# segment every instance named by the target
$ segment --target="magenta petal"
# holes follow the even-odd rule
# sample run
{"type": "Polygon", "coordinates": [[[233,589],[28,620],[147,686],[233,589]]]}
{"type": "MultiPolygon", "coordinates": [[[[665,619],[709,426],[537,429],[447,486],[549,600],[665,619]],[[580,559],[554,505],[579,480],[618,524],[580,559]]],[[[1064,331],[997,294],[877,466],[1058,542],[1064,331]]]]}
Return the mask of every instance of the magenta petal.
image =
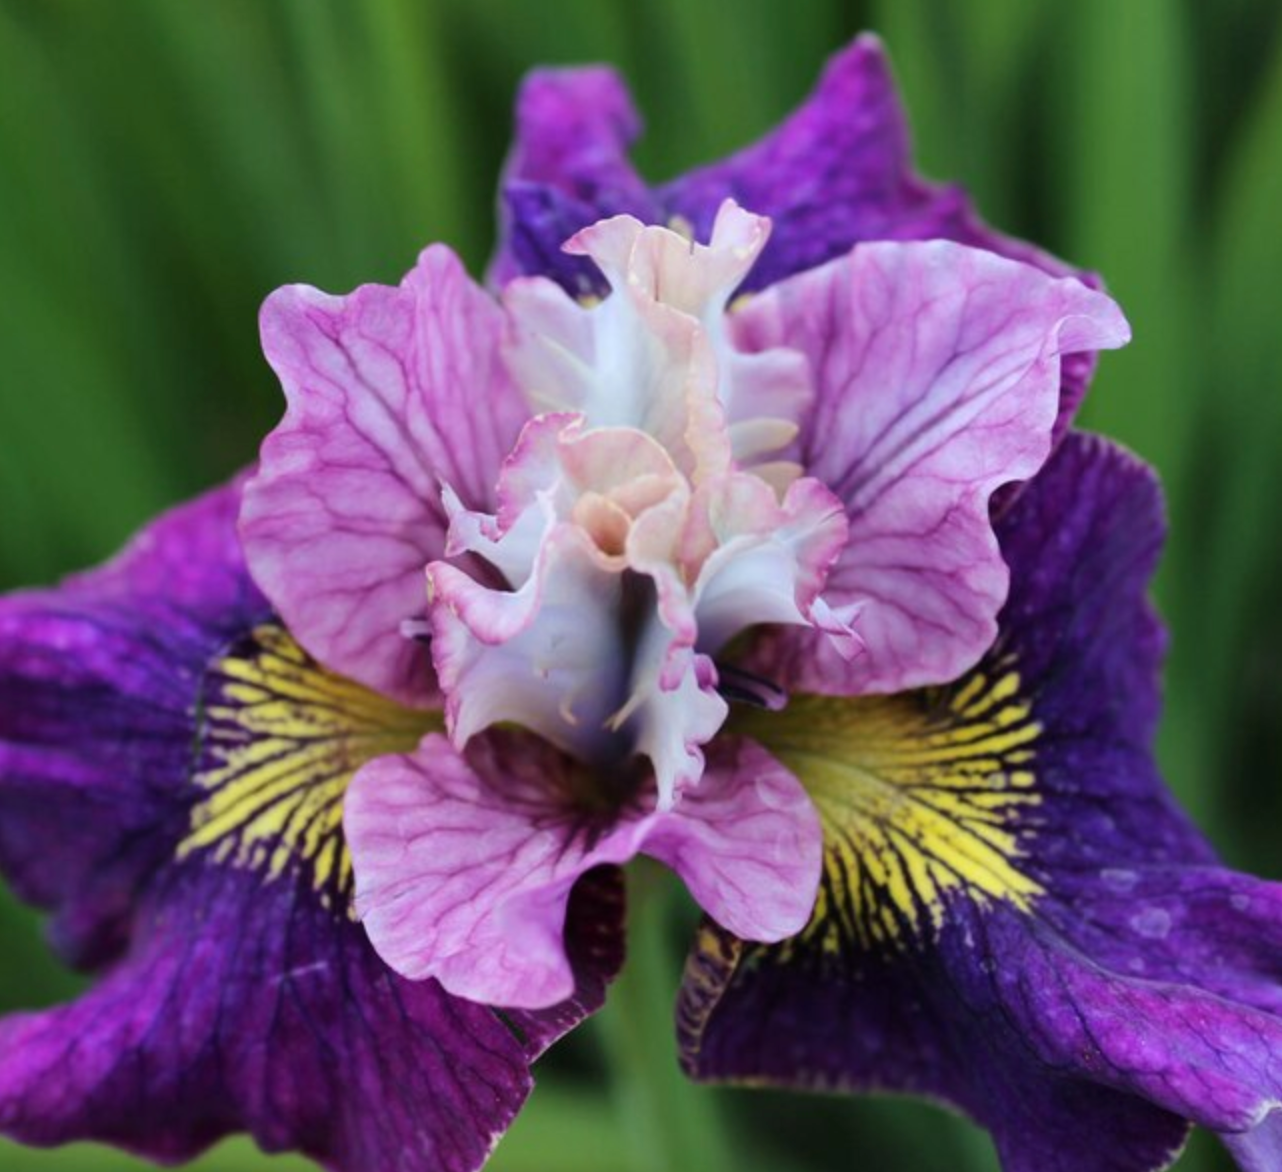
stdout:
{"type": "Polygon", "coordinates": [[[698,786],[685,793],[674,814],[654,817],[643,852],[665,863],[683,878],[697,902],[723,926],[739,922],[757,940],[782,940],[795,934],[807,923],[814,906],[822,862],[822,833],[817,812],[800,783],[783,765],[753,741],[726,735],[706,747],[706,770],[698,786]]]}
{"type": "Polygon", "coordinates": [[[401,635],[402,622],[425,611],[424,566],[443,554],[448,523],[440,498],[446,484],[471,508],[491,507],[499,466],[529,412],[506,376],[499,355],[502,313],[470,279],[449,250],[433,246],[399,287],[365,286],[342,298],[301,286],[284,287],[269,298],[262,312],[263,345],[289,400],[286,416],[263,444],[260,471],[246,489],[241,521],[246,554],[255,578],[302,645],[326,666],[405,702],[423,703],[436,689],[427,651],[401,635]]]}
{"type": "Polygon", "coordinates": [[[760,748],[734,742],[720,744],[699,787],[673,811],[655,812],[653,792],[609,822],[576,812],[570,790],[603,781],[572,774],[568,761],[527,736],[491,735],[478,741],[465,760],[441,735],[427,736],[414,754],[378,758],[359,771],[349,792],[344,819],[357,880],[357,908],[377,951],[392,968],[411,979],[434,977],[455,995],[496,1005],[536,1008],[564,1000],[575,984],[563,941],[567,901],[578,878],[599,865],[623,863],[641,852],[660,859],[681,875],[709,915],[742,937],[778,941],[798,931],[809,918],[818,884],[822,840],[817,815],[797,780],[760,748]]]}
{"type": "Polygon", "coordinates": [[[751,300],[734,318],[740,343],[750,350],[789,344],[807,354],[816,376],[816,399],[799,438],[801,464],[842,499],[850,519],[850,541],[827,579],[824,598],[837,609],[857,608],[856,631],[867,650],[848,662],[815,633],[783,630],[760,649],[759,667],[798,689],[835,694],[886,692],[951,680],[976,661],[996,636],[996,613],[1007,595],[1008,575],[989,521],[989,498],[1000,485],[1030,478],[1050,455],[1059,397],[1062,355],[1120,346],[1130,338],[1126,322],[1111,299],[1073,279],[1060,279],[985,251],[941,242],[863,244],[842,260],[784,282],[751,300]]]}

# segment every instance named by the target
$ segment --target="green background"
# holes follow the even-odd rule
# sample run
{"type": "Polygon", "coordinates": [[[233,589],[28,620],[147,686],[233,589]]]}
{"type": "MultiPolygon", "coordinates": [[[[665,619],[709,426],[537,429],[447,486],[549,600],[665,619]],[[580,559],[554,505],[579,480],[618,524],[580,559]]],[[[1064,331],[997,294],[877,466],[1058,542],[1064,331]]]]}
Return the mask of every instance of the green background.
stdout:
{"type": "MultiPolygon", "coordinates": [[[[155,511],[222,479],[249,459],[281,405],[256,343],[255,309],[271,288],[299,279],[338,292],[366,280],[396,281],[425,241],[449,241],[478,272],[492,243],[494,192],[518,77],[534,63],[609,60],[628,76],[648,126],[636,156],[654,179],[727,151],[761,134],[808,91],[825,57],[864,27],[886,37],[910,108],[924,172],[968,184],[989,221],[1103,273],[1135,326],[1131,349],[1105,358],[1084,421],[1125,441],[1161,468],[1174,527],[1158,595],[1175,634],[1161,752],[1171,782],[1233,864],[1278,877],[1282,770],[1282,536],[1282,9],[1275,0],[1120,0],[840,3],[835,0],[186,0],[0,0],[0,588],[43,581],[102,557],[155,511]]],[[[679,961],[673,950],[653,947],[606,1014],[550,1061],[540,1092],[494,1163],[505,1172],[691,1172],[723,1162],[751,1172],[861,1168],[978,1172],[995,1167],[986,1138],[929,1106],[705,1090],[605,1075],[606,1055],[625,1070],[668,1061],[666,1019],[679,961]]],[[[0,904],[0,1008],[47,1004],[76,987],[46,955],[30,913],[0,904]]],[[[5,1172],[89,1172],[140,1167],[96,1148],[41,1155],[0,1146],[5,1172]]],[[[196,1165],[207,1172],[302,1168],[230,1143],[196,1165]]],[[[1213,1141],[1201,1136],[1178,1166],[1184,1172],[1228,1167],[1213,1141]]]]}

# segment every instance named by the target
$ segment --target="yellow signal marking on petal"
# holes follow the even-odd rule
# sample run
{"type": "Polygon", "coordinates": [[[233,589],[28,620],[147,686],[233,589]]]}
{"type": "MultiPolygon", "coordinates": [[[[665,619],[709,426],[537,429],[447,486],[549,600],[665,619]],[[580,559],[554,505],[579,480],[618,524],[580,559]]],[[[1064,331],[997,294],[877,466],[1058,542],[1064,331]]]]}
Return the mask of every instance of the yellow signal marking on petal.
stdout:
{"type": "Polygon", "coordinates": [[[208,668],[197,717],[199,730],[193,782],[203,793],[193,810],[189,832],[177,851],[180,859],[206,850],[218,864],[255,869],[269,882],[303,867],[309,868],[314,889],[325,902],[350,903],[352,876],[350,858],[342,832],[343,799],[354,771],[375,756],[412,750],[427,732],[444,730],[440,714],[408,710],[364,687],[321,668],[279,625],[264,625],[208,668]]]}
{"type": "Polygon", "coordinates": [[[978,671],[954,686],[891,696],[849,699],[797,696],[782,713],[754,713],[736,722],[738,728],[759,740],[800,778],[817,805],[826,831],[826,865],[815,914],[798,942],[816,943],[828,951],[901,943],[941,927],[950,896],[964,894],[980,904],[1001,899],[1026,909],[1042,888],[1021,869],[1020,822],[1036,804],[1035,743],[1041,731],[1009,661],[994,676],[978,671]]]}

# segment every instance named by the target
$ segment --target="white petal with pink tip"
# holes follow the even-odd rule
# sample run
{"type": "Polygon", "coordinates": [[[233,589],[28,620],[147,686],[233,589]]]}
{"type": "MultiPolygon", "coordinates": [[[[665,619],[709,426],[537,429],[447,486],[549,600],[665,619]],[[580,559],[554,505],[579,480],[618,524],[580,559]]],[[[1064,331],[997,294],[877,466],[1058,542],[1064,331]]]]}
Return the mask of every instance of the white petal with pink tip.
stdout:
{"type": "Polygon", "coordinates": [[[435,659],[456,744],[494,720],[511,720],[533,729],[580,758],[603,763],[641,753],[653,764],[663,808],[703,772],[703,746],[727,716],[710,657],[744,628],[762,623],[793,623],[833,630],[840,650],[858,649],[852,632],[837,629],[819,597],[825,575],[846,541],[846,524],[836,497],[773,457],[796,437],[809,390],[804,359],[784,349],[742,354],[729,341],[724,308],[769,234],[766,222],[727,202],[707,247],[623,216],[581,231],[566,248],[593,257],[612,284],[612,295],[594,308],[579,307],[546,281],[520,281],[507,292],[512,377],[538,407],[551,408],[528,424],[501,474],[495,515],[453,511],[448,551],[480,556],[503,576],[502,584],[485,584],[445,562],[429,567],[435,659]],[[467,695],[506,673],[510,683],[502,700],[467,695]]]}

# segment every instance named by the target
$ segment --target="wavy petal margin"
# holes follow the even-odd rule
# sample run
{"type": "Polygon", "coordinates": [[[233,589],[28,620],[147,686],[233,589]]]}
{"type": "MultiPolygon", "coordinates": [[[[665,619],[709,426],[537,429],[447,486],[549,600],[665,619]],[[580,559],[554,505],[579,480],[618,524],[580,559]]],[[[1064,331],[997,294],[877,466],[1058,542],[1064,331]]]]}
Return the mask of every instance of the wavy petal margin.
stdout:
{"type": "Polygon", "coordinates": [[[476,744],[465,759],[441,736],[428,736],[412,754],[379,758],[360,770],[353,784],[345,820],[357,877],[357,909],[379,953],[395,970],[413,979],[432,977],[459,996],[503,1006],[537,1008],[569,997],[575,984],[564,932],[567,897],[582,873],[604,865],[618,865],[643,852],[679,873],[701,906],[717,921],[752,939],[779,940],[795,932],[811,915],[818,878],[820,835],[813,809],[793,776],[758,747],[719,741],[701,784],[673,811],[656,810],[653,791],[628,792],[629,778],[617,778],[614,796],[604,788],[608,778],[593,777],[531,736],[493,733],[476,744]]]}
{"type": "Polygon", "coordinates": [[[751,729],[786,764],[810,761],[800,776],[820,806],[828,846],[816,918],[797,939],[771,949],[744,945],[723,932],[705,931],[690,959],[680,1013],[685,1066],[697,1078],[845,1090],[893,1090],[953,1103],[991,1130],[1006,1172],[1146,1172],[1167,1166],[1181,1147],[1190,1120],[1219,1131],[1245,1159],[1265,1160],[1275,1133],[1269,1114],[1282,1093],[1282,887],[1226,872],[1162,786],[1151,757],[1163,636],[1144,595],[1164,532],[1157,483],[1145,466],[1103,442],[1074,435],[998,528],[1013,574],[997,644],[976,670],[948,687],[883,698],[809,700],[796,714],[755,720],[751,729]]]}
{"type": "Polygon", "coordinates": [[[448,519],[441,497],[444,485],[474,509],[491,507],[499,468],[529,413],[501,362],[502,313],[446,247],[433,246],[399,287],[365,286],[345,297],[333,297],[303,286],[284,287],[269,298],[262,311],[263,347],[287,394],[287,415],[263,444],[259,471],[246,488],[240,527],[251,572],[297,639],[326,666],[406,703],[433,704],[436,684],[427,650],[401,634],[404,622],[422,618],[426,609],[425,566],[443,555],[448,519]]]}
{"type": "Polygon", "coordinates": [[[351,912],[350,867],[342,834],[342,808],[351,771],[372,754],[416,740],[438,716],[401,707],[319,666],[279,627],[245,570],[236,535],[240,483],[174,510],[143,531],[117,559],[58,588],[0,599],[0,871],[25,897],[53,914],[53,941],[72,962],[94,972],[94,984],[71,1004],[0,1019],[0,1132],[37,1147],[97,1139],[167,1162],[189,1159],[228,1133],[248,1131],[265,1150],[297,1150],[339,1172],[475,1172],[532,1089],[531,1063],[545,1048],[597,1007],[622,958],[622,896],[616,872],[586,875],[570,899],[565,946],[574,980],[565,1000],[536,1013],[506,1014],[451,996],[434,981],[407,983],[382,964],[351,912]]]}
{"type": "Polygon", "coordinates": [[[856,609],[864,654],[848,659],[814,632],[783,630],[767,638],[754,654],[754,668],[795,690],[849,695],[893,691],[951,680],[976,662],[993,640],[1010,578],[990,522],[990,499],[1000,486],[1029,479],[1051,454],[1063,355],[1124,345],[1131,335],[1126,320],[1111,299],[1071,278],[1058,279],[982,250],[936,241],[859,245],[848,257],[781,283],[750,301],[733,319],[738,342],[748,351],[788,344],[806,355],[815,374],[816,396],[799,438],[799,463],[841,499],[850,522],[849,542],[828,576],[824,598],[835,608],[856,609]]]}

